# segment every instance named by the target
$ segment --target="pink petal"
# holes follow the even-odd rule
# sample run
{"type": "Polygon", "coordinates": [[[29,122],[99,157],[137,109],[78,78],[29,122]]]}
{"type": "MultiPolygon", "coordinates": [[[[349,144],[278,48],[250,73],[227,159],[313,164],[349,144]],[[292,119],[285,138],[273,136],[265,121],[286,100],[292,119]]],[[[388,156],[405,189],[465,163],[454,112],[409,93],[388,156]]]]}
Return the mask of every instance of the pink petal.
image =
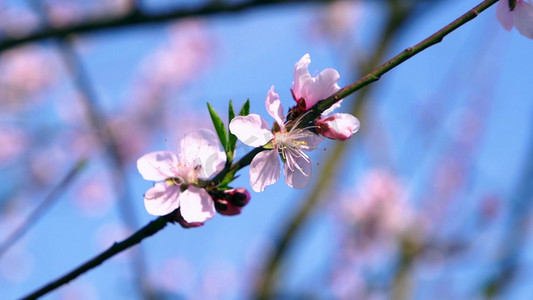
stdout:
{"type": "Polygon", "coordinates": [[[284,130],[284,120],[283,107],[282,105],[278,94],[274,92],[274,86],[272,86],[268,92],[266,97],[265,104],[267,110],[269,114],[273,117],[280,127],[283,132],[284,130]]]}
{"type": "Polygon", "coordinates": [[[150,188],[145,195],[144,202],[147,212],[153,215],[166,215],[172,212],[180,206],[179,195],[180,197],[180,190],[179,186],[175,185],[170,185],[166,183],[162,182],[163,183],[156,183],[154,187],[150,188]]]}
{"type": "Polygon", "coordinates": [[[304,130],[302,131],[306,134],[299,134],[299,135],[296,139],[297,141],[301,141],[305,142],[306,148],[303,149],[307,151],[308,151],[316,149],[318,146],[324,139],[321,135],[316,134],[308,130],[304,130]]]}
{"type": "Polygon", "coordinates": [[[305,54],[296,64],[294,70],[294,80],[292,84],[292,91],[297,102],[302,96],[302,92],[301,92],[303,84],[309,80],[310,80],[311,76],[308,71],[308,67],[311,62],[309,54],[305,54]]]}
{"type": "Polygon", "coordinates": [[[302,96],[305,100],[306,110],[315,105],[319,101],[328,97],[340,89],[340,86],[336,83],[340,77],[339,73],[334,69],[324,69],[317,77],[314,77],[304,83],[302,87],[302,96]]]}
{"type": "Polygon", "coordinates": [[[246,116],[237,116],[231,121],[229,126],[231,133],[235,135],[241,141],[245,144],[253,147],[257,147],[262,146],[269,142],[273,138],[273,134],[271,133],[270,128],[264,119],[260,116],[256,114],[250,114],[246,116]]]}
{"type": "Polygon", "coordinates": [[[201,129],[194,132],[187,134],[180,140],[178,152],[179,160],[183,168],[180,171],[188,173],[192,170],[196,170],[200,171],[200,175],[205,178],[208,177],[219,169],[223,167],[225,160],[224,152],[221,150],[218,138],[212,131],[205,129],[201,129]],[[199,165],[202,168],[198,168],[199,165]]]}
{"type": "Polygon", "coordinates": [[[291,171],[287,164],[285,164],[284,169],[286,180],[286,184],[290,187],[297,189],[302,189],[306,187],[310,181],[312,170],[311,162],[306,160],[302,157],[293,157],[296,163],[302,170],[296,168],[291,171]]]}
{"type": "Polygon", "coordinates": [[[280,164],[277,151],[275,150],[268,150],[258,153],[253,159],[250,165],[249,173],[250,175],[250,182],[253,190],[257,192],[263,192],[267,185],[270,185],[274,183],[279,179],[281,171],[280,168],[280,164]]]}
{"type": "Polygon", "coordinates": [[[496,15],[498,20],[505,30],[509,31],[512,29],[513,25],[513,12],[510,11],[510,6],[509,8],[508,0],[500,0],[496,9],[496,15]]]}
{"type": "Polygon", "coordinates": [[[226,156],[225,152],[220,151],[218,152],[213,152],[208,156],[204,155],[203,158],[198,158],[200,167],[196,169],[197,177],[201,179],[207,179],[216,173],[220,172],[224,167],[226,160],[226,156]]]}
{"type": "Polygon", "coordinates": [[[181,203],[181,209],[180,207],[181,214],[186,222],[191,223],[200,223],[210,219],[214,216],[215,212],[215,208],[214,203],[212,199],[205,189],[194,186],[189,186],[185,191],[181,193],[179,199],[181,203]]]}
{"type": "Polygon", "coordinates": [[[528,38],[533,39],[533,4],[528,2],[520,1],[515,8],[514,13],[514,25],[520,33],[528,38]]]}
{"type": "Polygon", "coordinates": [[[161,181],[178,175],[176,168],[178,164],[178,160],[175,154],[171,152],[167,151],[159,151],[146,154],[137,160],[137,167],[139,172],[144,179],[152,181],[161,181]]]}
{"type": "Polygon", "coordinates": [[[316,122],[316,124],[318,127],[318,132],[327,137],[333,139],[343,141],[349,138],[356,132],[359,130],[360,124],[359,120],[353,116],[349,114],[337,113],[321,119],[316,122]]]}

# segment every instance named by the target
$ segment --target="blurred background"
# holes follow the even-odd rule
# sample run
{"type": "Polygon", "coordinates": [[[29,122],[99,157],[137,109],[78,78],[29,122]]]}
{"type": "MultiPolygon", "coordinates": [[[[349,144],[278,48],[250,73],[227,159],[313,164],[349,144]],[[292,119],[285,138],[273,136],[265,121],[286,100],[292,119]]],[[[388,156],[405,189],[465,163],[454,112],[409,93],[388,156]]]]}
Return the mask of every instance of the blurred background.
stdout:
{"type": "MultiPolygon", "coordinates": [[[[45,297],[45,299],[375,299],[528,299],[533,293],[532,209],[533,193],[533,75],[533,42],[513,31],[507,33],[496,20],[495,5],[433,47],[412,58],[343,102],[340,111],[352,113],[361,120],[361,130],[346,142],[326,141],[312,156],[314,164],[312,182],[305,190],[292,190],[281,181],[259,194],[250,190],[247,167],[233,186],[249,188],[253,199],[238,217],[216,216],[202,227],[185,230],[174,224],[45,297]]],[[[351,83],[404,49],[415,44],[477,5],[479,0],[284,1],[58,0],[0,0],[0,289],[3,299],[19,298],[63,274],[155,219],[144,210],[143,193],[153,185],[136,172],[136,159],[150,151],[175,150],[179,137],[195,128],[212,128],[206,107],[207,100],[225,117],[229,99],[239,108],[249,97],[252,112],[265,116],[264,100],[269,87],[274,84],[286,109],[295,104],[290,94],[294,64],[306,53],[311,54],[310,74],[315,75],[329,67],[339,70],[341,87],[351,83]]],[[[240,145],[236,155],[243,155],[252,148],[240,145]]]]}

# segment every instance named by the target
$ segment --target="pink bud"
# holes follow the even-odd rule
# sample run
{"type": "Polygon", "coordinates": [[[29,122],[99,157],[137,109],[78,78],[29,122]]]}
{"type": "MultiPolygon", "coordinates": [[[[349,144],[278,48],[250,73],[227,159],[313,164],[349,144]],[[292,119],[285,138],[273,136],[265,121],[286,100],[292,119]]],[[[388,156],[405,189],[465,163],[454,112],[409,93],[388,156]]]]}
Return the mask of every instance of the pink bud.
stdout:
{"type": "Polygon", "coordinates": [[[360,126],[359,120],[353,116],[349,114],[337,113],[320,119],[316,123],[317,127],[318,127],[317,131],[324,136],[331,139],[343,141],[351,137],[354,133],[358,131],[360,126]]]}
{"type": "Polygon", "coordinates": [[[248,191],[244,188],[238,188],[224,191],[224,199],[215,199],[215,207],[218,212],[223,215],[231,216],[240,214],[242,209],[245,205],[249,203],[250,199],[250,195],[248,191]]]}
{"type": "Polygon", "coordinates": [[[244,188],[235,188],[237,189],[233,189],[225,191],[226,197],[227,200],[234,205],[240,207],[242,207],[248,204],[250,200],[250,193],[244,188]]]}
{"type": "Polygon", "coordinates": [[[222,215],[231,216],[237,215],[241,213],[242,207],[236,206],[223,199],[217,199],[215,202],[215,207],[218,213],[222,215]]]}

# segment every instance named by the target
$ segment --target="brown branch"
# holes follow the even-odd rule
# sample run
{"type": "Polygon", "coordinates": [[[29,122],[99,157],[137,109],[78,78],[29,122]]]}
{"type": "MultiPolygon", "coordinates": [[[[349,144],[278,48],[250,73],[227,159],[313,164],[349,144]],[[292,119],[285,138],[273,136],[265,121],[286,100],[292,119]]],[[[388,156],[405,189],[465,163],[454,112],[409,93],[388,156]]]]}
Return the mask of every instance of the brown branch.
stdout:
{"type": "Polygon", "coordinates": [[[256,8],[285,4],[302,4],[328,2],[332,0],[309,0],[304,2],[297,0],[255,0],[251,1],[231,4],[220,1],[213,1],[204,6],[192,8],[178,8],[151,14],[135,9],[127,14],[120,16],[106,17],[86,20],[79,23],[64,27],[55,27],[47,26],[24,36],[4,40],[0,42],[0,52],[24,44],[52,38],[63,38],[73,34],[85,34],[105,30],[160,23],[193,17],[210,16],[215,15],[241,12],[256,8]]]}
{"type": "Polygon", "coordinates": [[[32,293],[22,298],[23,299],[35,299],[42,296],[55,289],[65,284],[66,284],[80,275],[96,267],[109,258],[141,242],[143,239],[148,237],[163,229],[169,221],[171,223],[172,214],[165,216],[161,216],[154,220],[125,240],[119,243],[116,243],[107,250],[70,272],[59,278],[49,283],[32,293]]]}

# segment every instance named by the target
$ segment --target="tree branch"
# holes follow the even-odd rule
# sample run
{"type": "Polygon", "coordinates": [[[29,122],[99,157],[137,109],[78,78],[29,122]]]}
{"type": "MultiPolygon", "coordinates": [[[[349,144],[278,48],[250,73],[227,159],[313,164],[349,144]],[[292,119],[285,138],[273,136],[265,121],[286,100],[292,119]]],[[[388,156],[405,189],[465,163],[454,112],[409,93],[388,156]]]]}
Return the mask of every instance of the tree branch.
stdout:
{"type": "MultiPolygon", "coordinates": [[[[115,29],[140,25],[153,24],[193,17],[208,16],[219,14],[242,12],[250,9],[285,4],[302,4],[302,1],[296,0],[254,0],[246,2],[240,2],[232,4],[225,3],[221,1],[213,1],[201,7],[191,8],[180,8],[149,14],[136,9],[125,15],[86,20],[82,22],[68,26],[55,28],[50,26],[45,27],[29,34],[25,36],[7,39],[0,42],[0,52],[24,44],[51,38],[63,38],[73,34],[84,34],[109,29],[115,29]]],[[[309,0],[303,3],[310,3],[331,2],[331,0],[309,0]]]]}
{"type": "Polygon", "coordinates": [[[364,87],[380,79],[382,75],[424,50],[434,45],[439,43],[449,34],[476,17],[482,12],[500,0],[486,0],[481,3],[449,24],[422,41],[414,46],[409,47],[379,67],[356,82],[343,88],[331,96],[317,103],[301,122],[303,124],[316,118],[324,111],[340,100],[354,93],[364,87]]]}
{"type": "Polygon", "coordinates": [[[70,170],[66,175],[53,189],[50,193],[30,214],[25,220],[25,222],[12,232],[0,246],[0,257],[19,239],[29,230],[31,226],[36,224],[38,219],[43,215],[47,208],[50,208],[53,204],[74,180],[80,172],[86,165],[87,160],[84,158],[79,160],[70,170]]]}
{"type": "Polygon", "coordinates": [[[144,239],[163,229],[170,220],[171,222],[172,214],[159,217],[151,222],[128,238],[120,243],[116,243],[107,250],[70,272],[59,278],[49,283],[32,293],[22,298],[23,299],[35,299],[46,294],[51,291],[65,284],[66,284],[80,275],[96,267],[109,258],[139,243],[144,239]]]}

